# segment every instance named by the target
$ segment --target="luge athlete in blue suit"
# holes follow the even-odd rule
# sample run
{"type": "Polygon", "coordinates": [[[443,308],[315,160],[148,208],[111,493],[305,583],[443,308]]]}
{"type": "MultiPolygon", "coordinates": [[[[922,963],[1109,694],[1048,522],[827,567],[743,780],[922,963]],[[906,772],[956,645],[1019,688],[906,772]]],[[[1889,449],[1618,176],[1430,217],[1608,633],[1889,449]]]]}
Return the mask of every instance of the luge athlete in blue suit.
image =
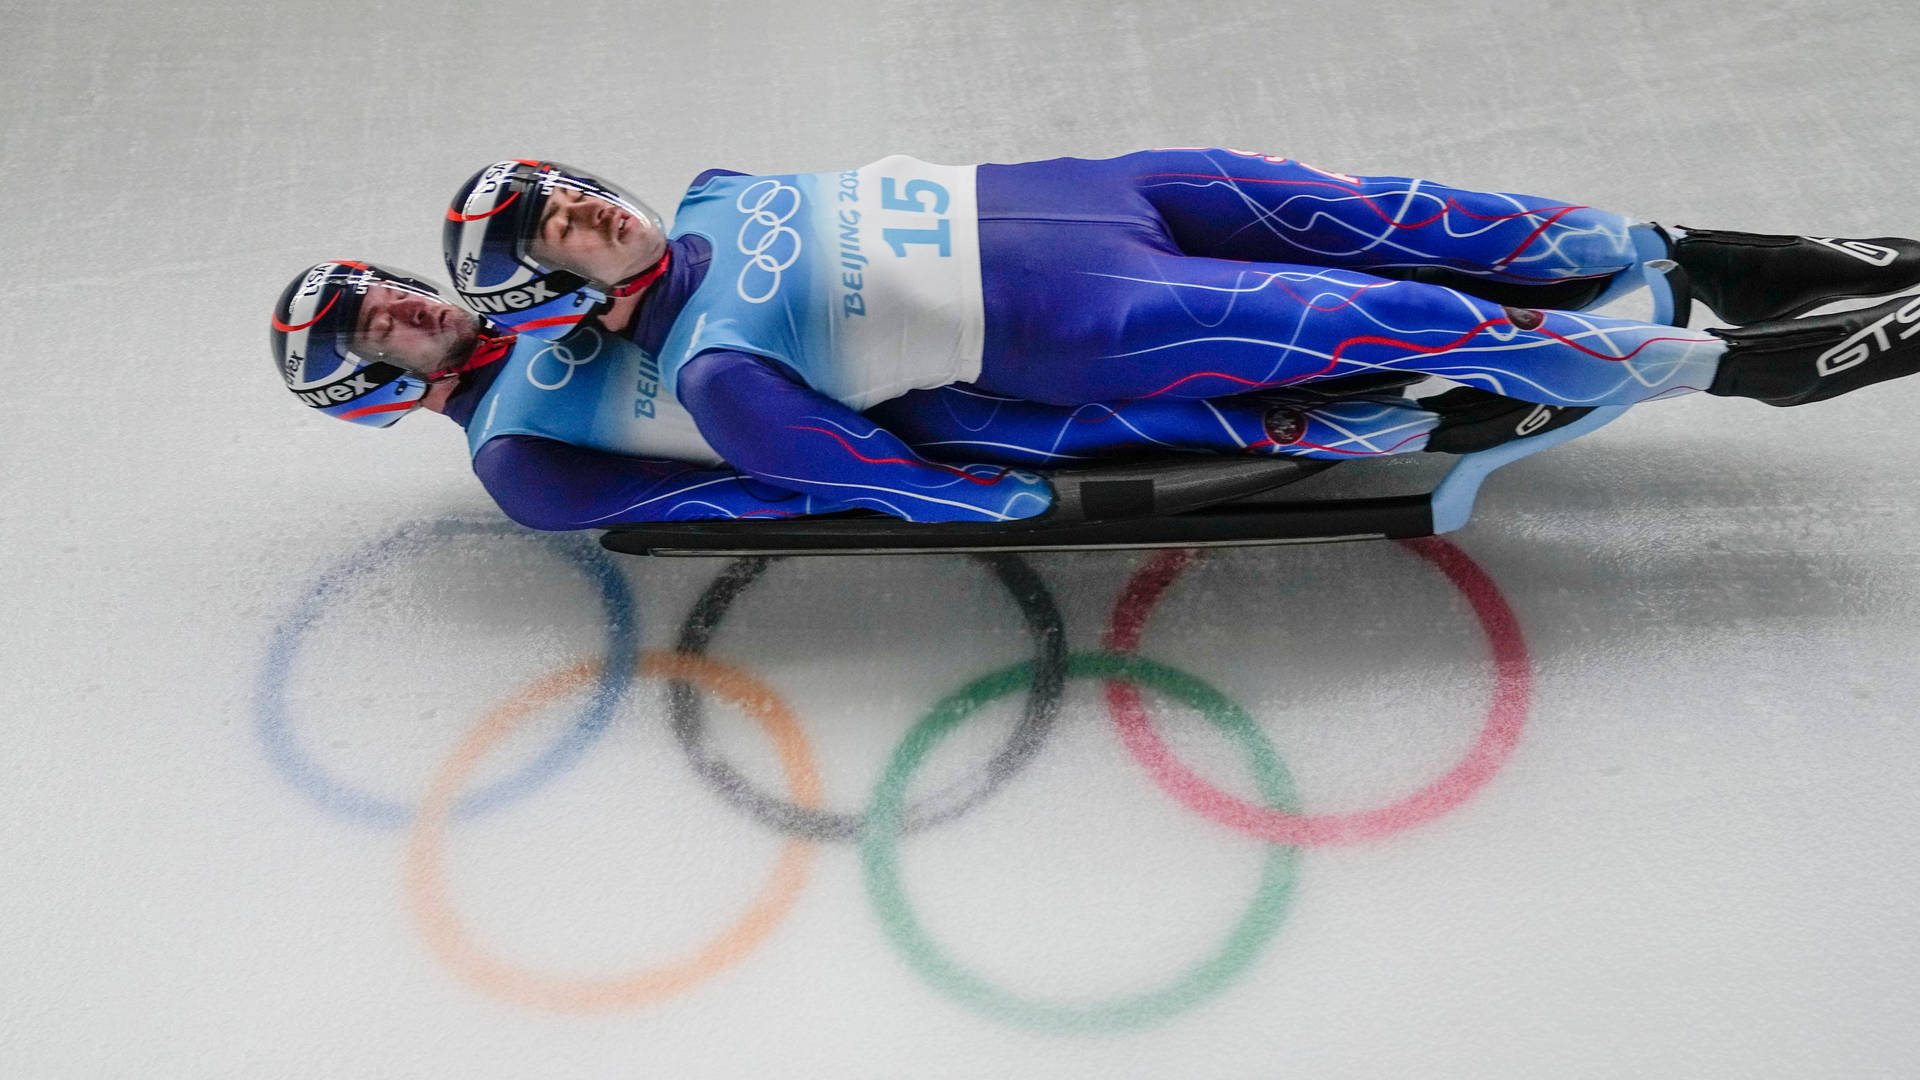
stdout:
{"type": "MultiPolygon", "coordinates": [[[[476,472],[509,516],[534,528],[573,529],[635,521],[786,517],[851,509],[866,503],[804,495],[753,480],[722,462],[685,411],[659,389],[656,366],[640,347],[595,325],[578,325],[557,341],[516,333],[451,303],[430,282],[367,262],[318,263],[287,286],[272,317],[275,358],[290,388],[309,406],[362,425],[387,426],[418,407],[444,413],[469,429],[476,472]],[[503,410],[532,413],[511,432],[501,432],[503,410]],[[608,415],[618,422],[601,426],[620,442],[596,441],[592,426],[608,415]],[[528,410],[529,402],[568,406],[528,410]]],[[[911,393],[868,410],[931,459],[952,456],[1004,466],[1063,467],[1152,450],[1290,454],[1339,460],[1419,449],[1429,443],[1440,416],[1391,392],[1324,397],[1307,391],[1212,401],[1151,401],[1060,407],[1013,400],[961,385],[911,393]]],[[[1514,403],[1483,395],[1481,424],[1451,427],[1443,440],[1501,438],[1514,403]]]]}
{"type": "MultiPolygon", "coordinates": [[[[629,458],[674,457],[639,398],[676,402],[711,451],[769,489],[831,507],[868,506],[914,520],[1013,520],[1046,511],[1046,483],[972,448],[919,455],[898,436],[953,447],[912,424],[969,394],[1003,399],[1001,411],[1170,409],[1193,418],[1257,396],[1401,373],[1441,376],[1478,393],[1462,412],[1477,422],[1519,400],[1570,417],[1587,405],[1628,404],[1698,389],[1790,405],[1823,398],[1920,368],[1920,305],[1900,302],[1845,315],[1786,321],[1825,300],[1890,292],[1920,280],[1920,245],[1900,239],[1848,240],[1668,230],[1583,206],[1526,196],[1472,192],[1405,178],[1352,177],[1260,155],[1218,149],[1150,151],[1109,160],[947,167],[896,157],[838,173],[750,176],[706,173],[686,195],[669,235],[643,204],[596,177],[552,163],[505,160],[475,174],[455,198],[445,230],[449,265],[468,304],[526,335],[609,329],[636,351],[630,370],[577,361],[541,375],[532,356],[451,376],[478,394],[468,426],[476,467],[508,510],[588,473],[609,479],[607,498],[584,495],[544,524],[655,520],[615,481],[629,458]],[[1675,260],[1715,312],[1742,330],[1692,331],[1580,313],[1636,282],[1650,259],[1675,260]]],[[[1399,449],[1445,448],[1450,410],[1388,400],[1367,404],[1413,435],[1399,449]]]]}

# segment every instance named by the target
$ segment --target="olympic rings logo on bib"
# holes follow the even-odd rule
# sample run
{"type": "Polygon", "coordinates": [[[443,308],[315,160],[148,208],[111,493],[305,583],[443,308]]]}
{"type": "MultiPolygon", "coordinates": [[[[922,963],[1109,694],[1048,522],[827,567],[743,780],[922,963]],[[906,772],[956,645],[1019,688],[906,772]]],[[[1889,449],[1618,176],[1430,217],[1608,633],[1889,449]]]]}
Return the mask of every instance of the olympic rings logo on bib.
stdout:
{"type": "Polygon", "coordinates": [[[525,376],[528,382],[537,388],[550,391],[560,389],[568,385],[576,368],[592,362],[599,356],[603,343],[599,335],[589,329],[585,331],[592,337],[592,350],[583,356],[578,356],[572,348],[557,342],[546,345],[531,358],[525,370],[525,376]],[[557,381],[549,383],[540,381],[535,372],[542,359],[550,356],[565,368],[557,381]]]}
{"type": "Polygon", "coordinates": [[[799,233],[785,225],[803,207],[803,199],[798,189],[774,179],[764,179],[746,188],[736,199],[736,208],[748,216],[741,226],[736,243],[738,251],[751,259],[739,275],[736,288],[738,295],[749,303],[765,303],[779,290],[783,272],[797,261],[803,248],[799,233]]]}

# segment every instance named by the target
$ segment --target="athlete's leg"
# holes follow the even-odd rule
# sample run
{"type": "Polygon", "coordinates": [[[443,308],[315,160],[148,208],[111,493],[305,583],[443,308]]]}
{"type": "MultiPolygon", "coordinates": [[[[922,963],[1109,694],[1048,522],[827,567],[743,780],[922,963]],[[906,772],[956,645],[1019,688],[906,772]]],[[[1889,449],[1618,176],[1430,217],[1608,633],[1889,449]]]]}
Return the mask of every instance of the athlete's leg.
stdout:
{"type": "Polygon", "coordinates": [[[1378,271],[1441,268],[1471,279],[1539,286],[1585,281],[1597,285],[1639,262],[1627,217],[1574,203],[1525,195],[1474,191],[1413,178],[1357,176],[1325,171],[1283,158],[1223,149],[1146,151],[1113,160],[1116,178],[1135,186],[1159,212],[1179,248],[1188,254],[1263,262],[1302,263],[1378,271]]]}
{"type": "Polygon", "coordinates": [[[1099,460],[1177,451],[1246,454],[1273,453],[1338,460],[1420,451],[1441,420],[1440,415],[1395,397],[1330,399],[1309,395],[1248,395],[1210,400],[1164,398],[1071,406],[1050,405],[1008,397],[962,383],[931,390],[916,391],[868,409],[865,414],[930,458],[1057,468],[1099,460]]]}
{"type": "Polygon", "coordinates": [[[1142,398],[1210,398],[1384,371],[1435,374],[1506,397],[1555,405],[1627,404],[1708,387],[1726,345],[1717,337],[1698,331],[1554,310],[1508,309],[1454,290],[1342,270],[1193,258],[1115,243],[1052,258],[1035,248],[1028,265],[1039,299],[989,312],[989,346],[979,383],[987,389],[1027,399],[1065,404],[1142,398]]]}
{"type": "Polygon", "coordinates": [[[1279,157],[1222,149],[1149,151],[1104,162],[1115,184],[1135,190],[1157,210],[1180,249],[1192,255],[1339,266],[1458,288],[1503,305],[1581,309],[1638,285],[1645,275],[1617,276],[1657,259],[1671,259],[1685,271],[1684,283],[1724,321],[1743,324],[1794,316],[1833,300],[1889,294],[1920,284],[1920,242],[1898,237],[1856,239],[1661,228],[1590,207],[1527,195],[1474,191],[1414,178],[1357,176],[1329,172],[1279,157]]]}

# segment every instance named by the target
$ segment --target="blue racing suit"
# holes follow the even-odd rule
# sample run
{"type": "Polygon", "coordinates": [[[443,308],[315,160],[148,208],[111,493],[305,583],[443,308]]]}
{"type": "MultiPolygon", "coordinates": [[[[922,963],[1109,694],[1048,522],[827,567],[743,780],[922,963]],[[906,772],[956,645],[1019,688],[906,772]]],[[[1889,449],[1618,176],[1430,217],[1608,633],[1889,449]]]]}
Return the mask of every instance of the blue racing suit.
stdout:
{"type": "MultiPolygon", "coordinates": [[[[724,464],[652,375],[657,369],[644,349],[595,327],[583,327],[558,343],[522,336],[503,348],[505,357],[466,375],[446,411],[467,429],[476,474],[503,509],[520,523],[544,529],[574,529],[640,521],[785,517],[875,506],[878,500],[859,493],[837,500],[798,493],[759,481],[724,464]],[[627,414],[624,425],[597,424],[609,412],[627,414]]],[[[1202,401],[1168,399],[1063,407],[1010,399],[963,384],[911,392],[873,407],[864,417],[905,439],[926,470],[946,459],[1055,469],[1145,452],[1280,453],[1338,460],[1419,450],[1439,418],[1390,394],[1329,399],[1305,391],[1202,401]]]]}
{"type": "MultiPolygon", "coordinates": [[[[1271,394],[1342,377],[1399,371],[1435,374],[1518,399],[1565,405],[1624,404],[1700,388],[1710,382],[1723,346],[1711,334],[1531,306],[1512,307],[1411,277],[1440,273],[1485,295],[1564,295],[1567,285],[1602,284],[1638,264],[1628,218],[1528,196],[1471,192],[1406,178],[1350,177],[1267,156],[1218,149],[1150,151],[1102,161],[1071,159],[959,169],[894,158],[843,173],[762,177],[709,173],[689,191],[673,230],[674,270],[644,301],[631,336],[717,457],[758,482],[719,479],[692,465],[655,465],[628,477],[574,485],[564,513],[516,513],[511,503],[552,499],[556,471],[603,473],[609,456],[635,453],[617,438],[507,430],[473,439],[476,472],[517,519],[555,527],[779,510],[686,504],[663,492],[689,483],[745,491],[799,513],[867,506],[913,520],[1013,520],[1046,510],[1045,482],[1008,464],[1050,464],[1146,441],[1157,421],[1189,449],[1275,450],[1259,422],[1271,394]]],[[[1434,417],[1385,401],[1307,408],[1309,432],[1293,448],[1319,454],[1419,449],[1434,417]]]]}

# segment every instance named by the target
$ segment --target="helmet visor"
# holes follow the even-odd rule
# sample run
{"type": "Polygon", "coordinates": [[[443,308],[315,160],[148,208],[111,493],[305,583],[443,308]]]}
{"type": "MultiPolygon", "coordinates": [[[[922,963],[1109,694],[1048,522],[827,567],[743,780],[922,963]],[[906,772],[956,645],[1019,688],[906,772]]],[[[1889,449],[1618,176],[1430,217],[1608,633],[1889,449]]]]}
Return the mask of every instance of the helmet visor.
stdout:
{"type": "Polygon", "coordinates": [[[604,286],[615,285],[640,273],[657,261],[664,247],[664,226],[659,215],[647,204],[613,183],[557,163],[544,163],[527,187],[528,211],[518,218],[517,253],[529,265],[548,272],[568,272],[604,286]]]}
{"type": "Polygon", "coordinates": [[[584,206],[587,213],[617,213],[644,222],[657,232],[664,229],[660,216],[646,203],[617,185],[580,170],[552,162],[544,163],[529,185],[526,193],[529,200],[528,212],[519,217],[521,255],[547,270],[567,268],[550,261],[535,250],[535,245],[554,238],[558,226],[554,219],[557,213],[570,206],[584,206]]]}
{"type": "Polygon", "coordinates": [[[342,328],[345,335],[342,352],[357,363],[388,363],[428,377],[455,369],[470,355],[478,339],[480,320],[474,313],[450,301],[435,288],[417,280],[384,279],[367,284],[352,312],[353,322],[342,328]]]}
{"type": "Polygon", "coordinates": [[[368,426],[387,427],[420,403],[428,390],[427,374],[466,358],[476,338],[478,320],[472,314],[447,302],[433,285],[413,275],[367,263],[338,261],[318,264],[288,286],[274,312],[272,337],[276,363],[288,388],[306,404],[330,415],[368,426]]]}
{"type": "Polygon", "coordinates": [[[664,226],[651,207],[616,185],[561,163],[526,159],[497,160],[468,179],[450,203],[443,228],[443,254],[461,300],[471,309],[514,331],[551,339],[566,335],[607,300],[607,288],[628,281],[659,262],[666,249],[664,226]]]}

